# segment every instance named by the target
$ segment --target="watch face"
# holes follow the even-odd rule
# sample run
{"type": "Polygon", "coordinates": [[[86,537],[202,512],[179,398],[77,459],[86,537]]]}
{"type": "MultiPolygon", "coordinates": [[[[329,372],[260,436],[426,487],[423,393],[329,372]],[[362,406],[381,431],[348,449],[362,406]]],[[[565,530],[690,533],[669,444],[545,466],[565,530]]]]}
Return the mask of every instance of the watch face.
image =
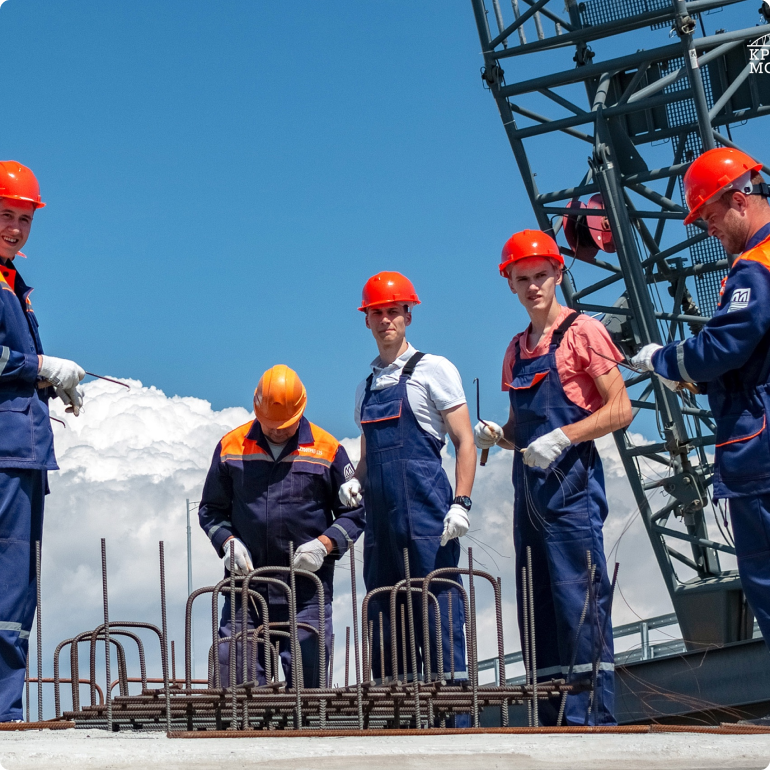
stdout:
{"type": "Polygon", "coordinates": [[[453,503],[458,504],[465,508],[466,510],[470,510],[472,505],[471,498],[466,496],[457,496],[453,501],[453,503]]]}

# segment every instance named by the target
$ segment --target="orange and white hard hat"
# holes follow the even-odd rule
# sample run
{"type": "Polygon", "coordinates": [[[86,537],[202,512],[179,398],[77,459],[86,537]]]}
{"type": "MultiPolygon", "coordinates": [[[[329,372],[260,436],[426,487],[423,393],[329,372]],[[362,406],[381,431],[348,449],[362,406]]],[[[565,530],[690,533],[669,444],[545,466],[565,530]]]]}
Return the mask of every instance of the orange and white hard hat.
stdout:
{"type": "Polygon", "coordinates": [[[256,416],[261,425],[271,429],[282,429],[287,428],[298,422],[304,412],[307,401],[306,389],[295,371],[284,365],[276,365],[266,371],[260,379],[254,394],[254,407],[256,416]]]}
{"type": "Polygon", "coordinates": [[[34,203],[35,208],[43,208],[46,204],[41,201],[39,184],[33,172],[27,167],[15,161],[0,161],[0,198],[6,198],[34,203]]]}
{"type": "Polygon", "coordinates": [[[685,199],[689,212],[684,220],[684,224],[690,224],[700,218],[700,212],[703,206],[714,201],[730,190],[751,194],[753,187],[750,176],[762,169],[762,163],[757,162],[744,152],[731,148],[722,147],[709,150],[700,155],[690,166],[685,173],[683,181],[685,199]]]}
{"type": "Polygon", "coordinates": [[[544,232],[537,230],[524,230],[513,235],[506,242],[501,253],[501,262],[498,267],[501,276],[507,277],[507,269],[514,263],[532,257],[542,257],[554,260],[563,267],[564,259],[555,240],[544,232]]]}
{"type": "Polygon", "coordinates": [[[414,287],[410,280],[398,272],[385,271],[377,274],[369,279],[364,286],[362,293],[362,303],[358,310],[365,312],[369,308],[397,303],[411,306],[421,304],[414,287]]]}

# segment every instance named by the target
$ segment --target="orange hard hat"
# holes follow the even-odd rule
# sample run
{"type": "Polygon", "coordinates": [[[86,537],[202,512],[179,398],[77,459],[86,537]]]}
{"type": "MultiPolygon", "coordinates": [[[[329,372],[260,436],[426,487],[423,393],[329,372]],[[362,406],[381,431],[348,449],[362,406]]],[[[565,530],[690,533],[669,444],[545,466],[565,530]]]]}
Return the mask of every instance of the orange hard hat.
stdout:
{"type": "Polygon", "coordinates": [[[254,407],[256,416],[260,424],[272,429],[280,429],[287,428],[296,423],[301,417],[305,409],[307,401],[306,390],[297,373],[285,365],[276,365],[264,373],[260,379],[254,394],[254,407]]]}
{"type": "Polygon", "coordinates": [[[740,150],[722,147],[709,150],[698,157],[690,166],[686,172],[683,179],[685,199],[689,212],[684,221],[687,225],[700,218],[700,209],[705,205],[715,200],[721,195],[730,190],[736,190],[749,194],[752,190],[751,175],[761,169],[762,165],[740,150]]]}
{"type": "Polygon", "coordinates": [[[0,161],[0,198],[7,198],[31,202],[37,208],[43,208],[46,204],[41,201],[39,184],[33,172],[27,167],[15,161],[0,161]]]}
{"type": "Polygon", "coordinates": [[[537,230],[525,230],[514,234],[507,240],[503,248],[499,268],[501,276],[506,277],[506,270],[513,263],[532,257],[543,257],[557,261],[560,265],[564,266],[564,259],[555,240],[544,232],[537,230]]]}
{"type": "Polygon", "coordinates": [[[365,312],[368,308],[396,303],[412,305],[420,304],[420,301],[410,280],[398,272],[390,272],[386,271],[377,274],[369,279],[364,286],[362,293],[362,303],[358,310],[365,312]]]}

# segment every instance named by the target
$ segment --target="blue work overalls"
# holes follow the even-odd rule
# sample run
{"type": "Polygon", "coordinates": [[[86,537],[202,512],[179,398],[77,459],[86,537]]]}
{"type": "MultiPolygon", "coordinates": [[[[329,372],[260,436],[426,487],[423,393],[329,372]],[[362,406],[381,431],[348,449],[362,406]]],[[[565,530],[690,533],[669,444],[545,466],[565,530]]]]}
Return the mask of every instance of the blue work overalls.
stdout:
{"type": "Polygon", "coordinates": [[[57,469],[47,402],[52,389],[37,389],[38,355],[43,353],[36,319],[29,300],[32,289],[26,285],[11,263],[0,261],[0,722],[22,719],[22,699],[29,638],[36,606],[35,542],[42,539],[44,499],[47,492],[47,471],[57,469]]]}
{"type": "MultiPolygon", "coordinates": [[[[452,490],[441,460],[442,441],[426,432],[419,424],[411,409],[407,394],[407,383],[424,354],[417,353],[406,363],[397,385],[379,390],[371,390],[372,375],[368,378],[361,408],[361,423],[366,443],[366,478],[364,488],[366,519],[364,554],[364,577],[367,590],[394,585],[405,578],[403,550],[408,548],[410,577],[424,577],[437,568],[458,567],[461,548],[457,539],[450,540],[445,547],[440,545],[444,518],[452,502],[452,490]]],[[[467,679],[464,630],[465,614],[460,592],[444,583],[433,583],[429,589],[437,598],[440,608],[443,669],[449,679],[453,656],[455,679],[467,679]],[[452,637],[449,633],[449,592],[452,596],[452,637]]],[[[407,662],[403,660],[401,615],[402,598],[397,605],[397,626],[391,629],[388,592],[375,596],[369,604],[368,619],[373,622],[372,668],[374,677],[379,679],[382,673],[380,649],[380,612],[383,620],[385,677],[392,677],[391,642],[396,645],[399,677],[413,672],[409,636],[406,632],[407,662]]],[[[413,610],[418,675],[422,672],[424,653],[423,629],[420,594],[414,594],[413,610]]],[[[429,617],[431,673],[437,673],[435,610],[431,603],[429,617]]],[[[455,575],[456,581],[462,585],[460,575],[455,575]]]]}
{"type": "MultiPolygon", "coordinates": [[[[565,677],[571,682],[590,680],[596,685],[593,699],[587,691],[567,697],[563,725],[614,724],[614,666],[611,618],[611,593],[603,547],[602,525],[608,513],[602,465],[593,441],[569,447],[548,470],[524,466],[521,451],[514,452],[513,483],[515,490],[514,519],[514,541],[516,560],[518,620],[524,650],[524,611],[521,570],[527,563],[527,548],[531,548],[536,645],[537,681],[565,677]],[[589,583],[589,552],[591,568],[595,568],[593,584],[589,583]]],[[[564,392],[554,357],[565,333],[578,313],[570,315],[553,334],[548,354],[524,360],[518,342],[509,393],[514,416],[516,448],[523,449],[540,436],[586,418],[591,413],[571,401],[564,392]]],[[[556,699],[540,706],[540,724],[555,725],[560,702],[556,699]]]]}

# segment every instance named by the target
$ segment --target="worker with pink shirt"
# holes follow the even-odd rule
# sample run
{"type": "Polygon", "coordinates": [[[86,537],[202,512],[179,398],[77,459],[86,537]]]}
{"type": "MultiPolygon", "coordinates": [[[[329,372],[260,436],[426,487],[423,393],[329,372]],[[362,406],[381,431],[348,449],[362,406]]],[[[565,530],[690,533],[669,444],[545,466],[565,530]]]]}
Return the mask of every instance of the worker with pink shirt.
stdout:
{"type": "Polygon", "coordinates": [[[601,322],[560,305],[555,294],[565,264],[555,240],[541,231],[527,230],[513,235],[505,244],[499,270],[531,318],[527,329],[514,337],[506,352],[503,367],[503,388],[510,397],[510,416],[505,426],[479,421],[474,430],[476,445],[484,449],[496,445],[513,451],[514,526],[519,624],[523,647],[524,612],[521,571],[530,548],[536,636],[535,655],[538,681],[565,677],[570,683],[591,682],[591,689],[568,695],[564,704],[558,697],[540,705],[540,724],[614,725],[614,667],[611,610],[611,587],[604,553],[602,527],[608,511],[602,465],[593,440],[627,426],[632,419],[631,405],[615,361],[622,360],[601,322]]]}

